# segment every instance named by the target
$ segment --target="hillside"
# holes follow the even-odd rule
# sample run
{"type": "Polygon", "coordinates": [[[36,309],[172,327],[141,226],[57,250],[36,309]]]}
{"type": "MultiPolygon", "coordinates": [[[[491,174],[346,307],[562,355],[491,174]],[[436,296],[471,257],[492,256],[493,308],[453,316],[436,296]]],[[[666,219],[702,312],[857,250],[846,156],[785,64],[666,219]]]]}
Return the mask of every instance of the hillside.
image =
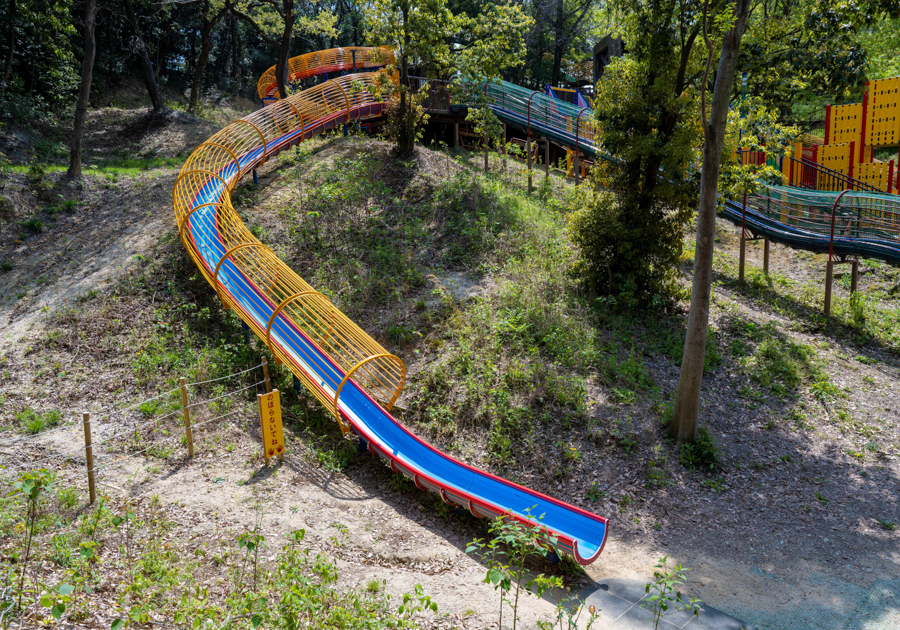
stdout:
{"type": "MultiPolygon", "coordinates": [[[[878,584],[895,589],[900,460],[898,269],[863,262],[860,287],[866,303],[849,302],[849,268],[838,286],[832,321],[820,316],[824,258],[775,246],[770,277],[760,274],[761,247],[750,247],[748,283],[737,282],[737,236],[731,225],[720,222],[711,338],[701,415],[719,459],[710,467],[680,456],[662,434],[678,376],[686,303],[664,305],[635,316],[612,296],[590,297],[570,272],[576,256],[566,233],[569,185],[557,178],[528,198],[514,162],[505,174],[486,177],[476,169],[480,157],[418,148],[414,161],[398,162],[380,140],[338,137],[311,141],[267,164],[256,186],[245,180],[235,196],[246,224],[286,262],[407,365],[409,377],[399,404],[401,420],[425,439],[472,464],[611,518],[611,542],[587,574],[568,563],[539,569],[560,574],[576,590],[601,577],[650,575],[655,558],[668,553],[690,568],[689,593],[755,624],[768,623],[794,608],[840,615],[878,584]],[[757,593],[777,589],[779,595],[760,604],[757,593]]],[[[309,396],[294,393],[288,371],[270,366],[287,408],[289,457],[280,467],[263,466],[252,393],[260,389],[261,342],[245,343],[238,319],[223,309],[182,248],[173,225],[170,190],[181,157],[215,128],[210,122],[176,119],[135,135],[133,115],[101,111],[92,150],[109,161],[75,188],[52,169],[19,169],[8,176],[0,238],[0,307],[2,423],[10,437],[91,413],[102,422],[94,440],[110,437],[102,480],[107,512],[85,509],[84,462],[76,457],[51,460],[60,490],[41,527],[42,580],[56,585],[78,562],[55,554],[55,541],[97,542],[93,604],[109,611],[147,605],[150,620],[203,614],[219,621],[237,613],[243,593],[233,573],[248,571],[238,537],[258,526],[271,547],[258,560],[274,592],[291,546],[281,549],[286,534],[303,527],[308,548],[335,560],[343,587],[398,596],[419,583],[451,617],[428,621],[439,627],[483,627],[493,619],[497,594],[481,581],[485,567],[464,555],[467,540],[484,535],[484,524],[455,512],[344,442],[332,419],[309,396]],[[186,460],[177,392],[135,409],[118,411],[189,382],[207,381],[247,369],[247,374],[190,389],[196,400],[221,398],[194,410],[206,426],[194,436],[198,457],[186,460]],[[160,149],[136,165],[121,154],[122,138],[160,149]],[[130,510],[136,513],[133,532],[125,534],[111,519],[130,510]],[[166,588],[186,593],[197,586],[207,595],[166,602],[166,588]]],[[[6,440],[6,487],[23,467],[79,443],[80,430],[41,440],[34,451],[6,440]]],[[[527,620],[552,614],[550,602],[529,600],[527,620]]],[[[17,504],[7,503],[3,522],[15,523],[17,504]]],[[[20,531],[5,535],[6,549],[18,547],[20,531]]]]}

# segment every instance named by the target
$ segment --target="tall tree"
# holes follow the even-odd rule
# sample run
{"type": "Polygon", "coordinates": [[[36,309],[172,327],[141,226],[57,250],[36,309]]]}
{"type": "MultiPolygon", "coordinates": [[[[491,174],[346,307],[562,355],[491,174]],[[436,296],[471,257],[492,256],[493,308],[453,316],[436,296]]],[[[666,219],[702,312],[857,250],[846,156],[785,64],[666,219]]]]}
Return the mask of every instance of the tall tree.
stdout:
{"type": "Polygon", "coordinates": [[[719,176],[730,100],[741,43],[750,13],[750,0],[734,0],[731,12],[731,27],[726,32],[722,42],[709,116],[706,111],[706,83],[714,58],[714,50],[708,31],[708,4],[704,4],[703,35],[708,54],[701,97],[701,119],[704,138],[703,159],[700,187],[692,290],[683,357],[673,416],[667,433],[679,443],[692,442],[697,438],[699,405],[708,327],[719,176]]]}
{"type": "Polygon", "coordinates": [[[587,282],[596,291],[613,295],[621,307],[651,303],[677,291],[677,277],[686,225],[695,202],[697,181],[693,174],[696,146],[701,141],[695,120],[704,58],[695,46],[703,4],[680,0],[644,0],[629,5],[624,35],[629,47],[629,54],[610,63],[598,85],[594,109],[594,132],[605,152],[617,158],[594,169],[590,187],[596,192],[573,217],[570,233],[581,251],[581,262],[587,282]]]}
{"type": "Polygon", "coordinates": [[[285,98],[288,94],[287,88],[291,45],[295,32],[317,35],[334,36],[335,16],[326,10],[315,13],[315,3],[311,1],[299,7],[293,0],[240,0],[230,7],[233,14],[253,28],[263,40],[277,52],[276,71],[276,82],[280,98],[285,98]]]}
{"type": "Polygon", "coordinates": [[[200,52],[194,68],[191,86],[189,105],[190,111],[196,111],[199,101],[199,95],[205,70],[208,63],[211,46],[211,35],[213,30],[229,10],[231,5],[228,1],[216,0],[202,0],[201,9],[201,24],[200,37],[201,41],[200,52]]]}
{"type": "Polygon", "coordinates": [[[8,0],[7,19],[7,52],[4,67],[3,81],[0,87],[0,95],[5,94],[11,77],[12,68],[15,48],[16,32],[16,0],[8,0]]]}
{"type": "Polygon", "coordinates": [[[562,63],[564,54],[569,45],[580,30],[592,6],[592,0],[585,0],[577,4],[569,11],[565,11],[564,0],[556,0],[556,8],[554,26],[553,67],[551,77],[551,85],[556,86],[560,85],[562,63]]]}
{"type": "Polygon", "coordinates": [[[80,87],[75,112],[72,136],[70,142],[70,160],[67,175],[72,178],[80,178],[82,174],[81,158],[84,127],[87,109],[89,103],[93,69],[96,48],[95,41],[95,31],[97,7],[96,0],[85,0],[85,18],[83,27],[84,53],[82,62],[80,87]]]}
{"type": "Polygon", "coordinates": [[[397,143],[397,151],[402,156],[410,155],[426,117],[418,101],[410,92],[410,66],[417,67],[426,77],[449,78],[451,71],[461,80],[457,84],[498,78],[502,70],[519,65],[525,55],[524,34],[533,22],[518,6],[511,4],[490,5],[473,18],[464,13],[454,14],[445,0],[373,0],[366,15],[369,28],[368,41],[375,45],[386,45],[395,52],[395,65],[388,70],[398,70],[399,82],[395,84],[387,79],[390,73],[382,74],[382,95],[396,100],[397,105],[389,111],[389,127],[397,143]]]}
{"type": "Polygon", "coordinates": [[[123,0],[123,2],[129,22],[133,30],[134,36],[132,47],[138,56],[140,60],[144,76],[145,83],[152,103],[154,113],[162,112],[163,108],[152,63],[149,56],[148,48],[143,36],[139,21],[135,12],[132,0],[123,0]]]}

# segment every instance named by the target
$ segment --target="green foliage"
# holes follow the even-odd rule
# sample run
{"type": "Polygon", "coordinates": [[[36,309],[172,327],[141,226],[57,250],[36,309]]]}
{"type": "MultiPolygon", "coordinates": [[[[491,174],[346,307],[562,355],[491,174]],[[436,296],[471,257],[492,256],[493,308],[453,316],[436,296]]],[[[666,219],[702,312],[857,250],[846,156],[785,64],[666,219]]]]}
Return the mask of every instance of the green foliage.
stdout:
{"type": "Polygon", "coordinates": [[[476,15],[454,14],[446,0],[423,2],[416,0],[376,0],[366,8],[369,43],[391,47],[396,56],[395,62],[376,78],[376,89],[383,99],[393,101],[388,110],[387,134],[396,141],[399,154],[404,157],[409,156],[428,118],[421,105],[427,93],[413,94],[408,81],[410,63],[426,69],[430,76],[457,75],[460,80],[455,82],[454,90],[463,89],[468,82],[495,78],[506,68],[520,64],[525,53],[524,34],[534,21],[523,13],[519,5],[512,3],[490,4],[476,15]],[[395,83],[389,78],[395,72],[399,73],[399,81],[395,83]]]}
{"type": "Polygon", "coordinates": [[[752,11],[737,67],[747,69],[749,93],[759,96],[783,114],[790,115],[798,102],[820,96],[839,101],[858,95],[866,79],[894,76],[886,74],[892,66],[884,44],[892,41],[890,17],[896,18],[898,9],[895,4],[878,2],[847,2],[843,0],[817,0],[816,2],[785,5],[784,10],[772,11],[752,11]],[[867,67],[876,71],[874,75],[867,73],[867,67]],[[875,59],[874,69],[870,64],[875,59]]]}
{"type": "Polygon", "coordinates": [[[24,498],[26,507],[25,521],[26,535],[25,547],[22,555],[20,579],[18,589],[18,609],[21,610],[25,579],[32,548],[38,514],[38,504],[43,494],[52,491],[55,480],[54,474],[46,469],[42,469],[23,473],[13,485],[14,490],[24,498]]]}
{"type": "Polygon", "coordinates": [[[21,428],[27,433],[32,434],[36,434],[57,426],[62,423],[62,414],[57,410],[50,410],[42,414],[30,407],[26,407],[16,414],[16,419],[20,424],[21,428]]]}
{"type": "MultiPolygon", "coordinates": [[[[696,177],[690,173],[699,139],[699,128],[693,122],[696,112],[696,91],[683,83],[685,68],[693,69],[689,48],[678,54],[682,40],[671,24],[671,16],[680,6],[666,0],[656,0],[628,7],[626,35],[630,54],[607,65],[594,102],[594,121],[601,146],[614,160],[597,161],[571,224],[572,238],[581,251],[579,272],[595,292],[626,295],[634,304],[651,302],[656,296],[671,296],[675,291],[675,278],[680,265],[681,246],[696,190],[696,177]]],[[[682,15],[682,28],[689,18],[682,15]]]]}
{"type": "MultiPolygon", "coordinates": [[[[546,558],[555,547],[557,539],[548,529],[540,524],[541,518],[530,517],[530,511],[526,509],[526,516],[532,521],[527,525],[512,516],[503,516],[495,520],[489,528],[490,540],[476,538],[467,545],[466,552],[480,555],[488,566],[483,582],[493,585],[496,591],[500,592],[500,606],[497,627],[503,628],[504,605],[511,610],[512,618],[511,628],[515,630],[519,625],[518,609],[520,597],[526,593],[540,597],[552,590],[561,591],[563,581],[557,576],[548,576],[542,573],[535,575],[526,570],[526,560],[534,555],[546,558]]],[[[550,623],[538,623],[542,630],[554,628],[575,628],[584,606],[569,607],[572,602],[559,599],[556,620],[550,623]]],[[[592,607],[588,621],[584,628],[589,629],[598,617],[592,607]]]]}
{"type": "Polygon", "coordinates": [[[685,610],[690,611],[695,617],[699,615],[701,607],[699,600],[691,598],[685,599],[679,589],[684,584],[685,578],[684,572],[689,571],[680,564],[670,568],[668,564],[668,556],[661,557],[655,567],[653,582],[647,583],[645,590],[648,596],[641,601],[640,606],[651,612],[654,622],[654,628],[658,629],[660,621],[670,609],[674,612],[685,610]]]}
{"type": "Polygon", "coordinates": [[[705,427],[699,427],[698,434],[696,440],[692,443],[684,443],[680,446],[679,457],[679,461],[686,467],[692,470],[700,468],[712,470],[717,466],[721,459],[719,451],[709,430],[705,427]]]}

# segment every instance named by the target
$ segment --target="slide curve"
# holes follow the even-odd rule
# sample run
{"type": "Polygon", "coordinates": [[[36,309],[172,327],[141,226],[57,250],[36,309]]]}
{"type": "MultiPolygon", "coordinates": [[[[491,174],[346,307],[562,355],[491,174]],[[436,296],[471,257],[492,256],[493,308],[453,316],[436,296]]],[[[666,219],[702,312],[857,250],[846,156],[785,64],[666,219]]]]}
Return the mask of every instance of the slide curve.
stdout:
{"type": "Polygon", "coordinates": [[[597,560],[608,537],[607,519],[460,462],[426,443],[400,424],[389,412],[406,376],[401,361],[387,352],[304,281],[247,230],[231,203],[231,193],[243,176],[279,153],[316,135],[350,123],[383,114],[385,104],[365,88],[374,84],[371,72],[341,76],[278,101],[230,124],[198,147],[183,166],[173,187],[173,201],[180,237],[190,256],[219,296],[225,308],[231,308],[267,344],[277,362],[284,363],[318,400],[334,413],[343,430],[355,432],[368,448],[388,461],[392,469],[411,478],[419,488],[436,492],[447,502],[466,509],[478,517],[508,516],[537,529],[560,550],[572,554],[582,566],[597,560]]]}

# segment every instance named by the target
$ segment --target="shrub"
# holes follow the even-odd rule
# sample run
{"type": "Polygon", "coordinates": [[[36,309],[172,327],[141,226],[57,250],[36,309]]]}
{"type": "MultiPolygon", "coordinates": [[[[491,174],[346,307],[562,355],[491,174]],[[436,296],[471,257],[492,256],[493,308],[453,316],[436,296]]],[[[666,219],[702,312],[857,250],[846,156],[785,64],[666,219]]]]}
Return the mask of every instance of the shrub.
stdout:
{"type": "Polygon", "coordinates": [[[682,444],[680,448],[679,461],[686,467],[692,470],[699,468],[707,468],[711,470],[720,462],[720,454],[711,434],[706,427],[700,427],[698,433],[697,439],[692,443],[688,443],[682,444]]]}

